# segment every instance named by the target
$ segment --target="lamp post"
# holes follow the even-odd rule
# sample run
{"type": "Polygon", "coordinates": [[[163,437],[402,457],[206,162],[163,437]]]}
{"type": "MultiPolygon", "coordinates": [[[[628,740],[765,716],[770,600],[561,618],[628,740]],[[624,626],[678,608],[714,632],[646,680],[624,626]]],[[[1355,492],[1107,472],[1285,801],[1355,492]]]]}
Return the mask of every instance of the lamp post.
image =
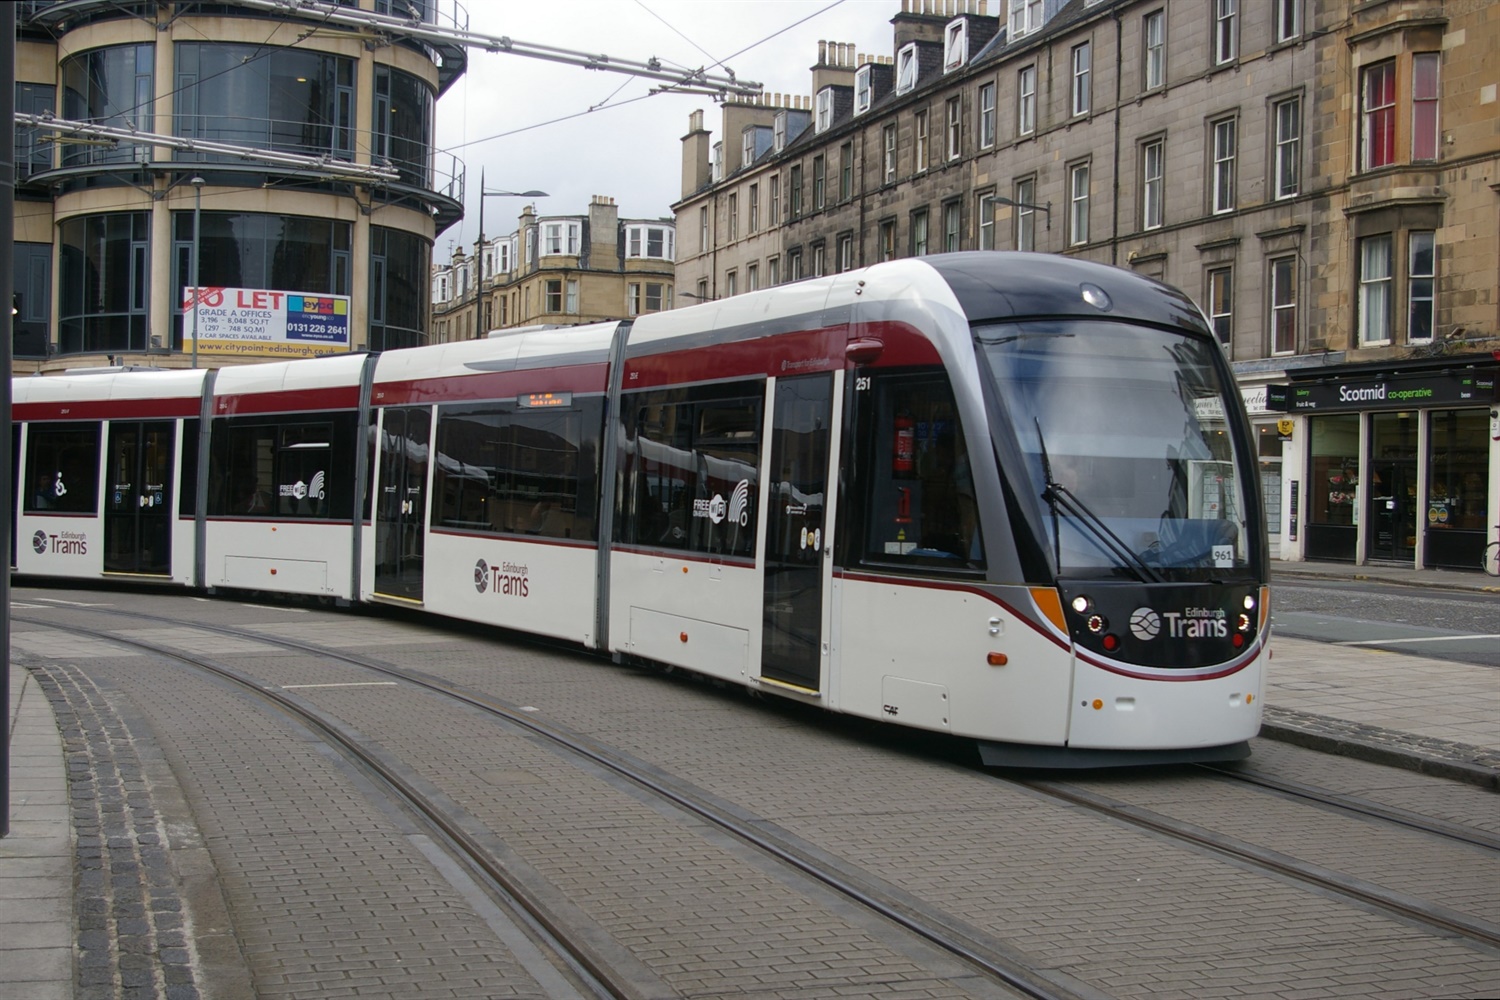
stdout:
{"type": "Polygon", "coordinates": [[[537,190],[520,192],[508,191],[490,191],[485,189],[483,167],[481,177],[478,236],[475,259],[477,266],[475,331],[479,331],[484,319],[482,310],[484,271],[483,246],[485,241],[484,232],[484,198],[495,196],[504,197],[546,197],[549,193],[537,190]]]}
{"type": "Polygon", "coordinates": [[[192,327],[192,366],[195,370],[198,366],[199,306],[201,295],[199,286],[200,278],[199,254],[200,248],[201,190],[205,182],[203,176],[195,174],[188,182],[195,188],[195,200],[191,257],[191,264],[193,288],[192,327]]]}

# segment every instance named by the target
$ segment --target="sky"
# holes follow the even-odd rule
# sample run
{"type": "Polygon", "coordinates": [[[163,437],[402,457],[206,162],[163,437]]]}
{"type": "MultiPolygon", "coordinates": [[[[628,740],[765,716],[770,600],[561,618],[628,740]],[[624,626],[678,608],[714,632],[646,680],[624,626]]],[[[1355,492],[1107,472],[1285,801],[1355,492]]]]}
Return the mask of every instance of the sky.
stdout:
{"type": "MultiPolygon", "coordinates": [[[[445,261],[460,242],[471,249],[478,235],[480,176],[489,191],[547,191],[549,198],[488,197],[483,228],[489,238],[513,232],[522,206],[533,202],[539,214],[584,215],[594,194],[614,197],[622,218],[670,218],[670,206],[681,198],[681,142],[693,110],[704,110],[706,127],[720,140],[720,108],[710,96],[648,93],[659,83],[627,75],[470,48],[468,70],[438,102],[436,138],[440,178],[456,157],[467,176],[464,219],[438,235],[434,260],[445,261]]],[[[901,10],[901,0],[466,0],[471,31],[522,42],[640,62],[656,58],[666,67],[732,69],[737,80],[761,82],[766,92],[811,95],[811,73],[820,40],[853,43],[859,53],[892,56],[892,19],[901,10]]]]}

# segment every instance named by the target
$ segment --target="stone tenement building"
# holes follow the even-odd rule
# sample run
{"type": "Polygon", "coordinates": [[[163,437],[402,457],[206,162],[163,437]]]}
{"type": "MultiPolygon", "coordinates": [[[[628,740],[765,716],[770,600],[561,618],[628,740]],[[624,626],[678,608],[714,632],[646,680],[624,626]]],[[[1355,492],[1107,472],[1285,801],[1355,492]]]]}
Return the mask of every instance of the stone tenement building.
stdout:
{"type": "Polygon", "coordinates": [[[433,269],[432,287],[434,343],[484,337],[490,330],[538,324],[573,325],[628,317],[673,308],[675,224],[669,219],[619,219],[615,199],[595,195],[585,215],[537,215],[533,206],[524,208],[515,230],[506,236],[484,240],[478,254],[457,246],[450,261],[433,269]]]}
{"type": "Polygon", "coordinates": [[[1081,256],[1130,268],[1185,289],[1201,304],[1235,368],[1258,431],[1273,545],[1283,558],[1413,562],[1419,566],[1478,566],[1478,548],[1500,515],[1500,428],[1490,416],[1500,325],[1500,126],[1500,5],[1486,0],[907,0],[893,24],[893,54],[867,57],[836,41],[819,45],[810,95],[725,104],[717,137],[696,111],[685,135],[677,274],[679,295],[715,298],[896,257],[953,250],[1020,249],[1081,256]]]}

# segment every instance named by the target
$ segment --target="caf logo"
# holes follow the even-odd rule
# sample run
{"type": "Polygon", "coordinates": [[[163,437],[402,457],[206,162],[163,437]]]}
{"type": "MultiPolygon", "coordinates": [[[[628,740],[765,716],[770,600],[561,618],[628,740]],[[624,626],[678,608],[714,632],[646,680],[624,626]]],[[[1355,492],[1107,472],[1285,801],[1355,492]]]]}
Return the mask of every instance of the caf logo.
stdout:
{"type": "Polygon", "coordinates": [[[489,568],[485,560],[481,558],[477,562],[474,569],[474,584],[477,592],[482,594],[487,590],[489,581],[490,573],[489,568]]]}
{"type": "Polygon", "coordinates": [[[34,535],[32,543],[34,549],[37,554],[44,554],[47,550],[48,539],[45,531],[38,530],[34,535]]]}
{"type": "Polygon", "coordinates": [[[1132,634],[1138,639],[1145,641],[1153,639],[1159,634],[1161,626],[1161,619],[1155,611],[1149,608],[1142,607],[1137,609],[1132,613],[1129,623],[1132,634]]]}

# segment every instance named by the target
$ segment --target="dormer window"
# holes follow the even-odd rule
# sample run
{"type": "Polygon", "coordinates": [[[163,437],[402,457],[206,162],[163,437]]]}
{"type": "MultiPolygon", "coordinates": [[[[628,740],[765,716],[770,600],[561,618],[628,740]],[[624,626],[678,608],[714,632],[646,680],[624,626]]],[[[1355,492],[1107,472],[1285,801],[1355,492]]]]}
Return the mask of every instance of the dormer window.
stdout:
{"type": "Polygon", "coordinates": [[[712,150],[711,167],[711,181],[716,182],[721,181],[724,175],[723,164],[723,142],[718,142],[713,144],[712,150]]]}
{"type": "Polygon", "coordinates": [[[944,74],[964,66],[967,59],[967,29],[968,23],[966,19],[958,19],[948,24],[945,31],[944,52],[944,74]]]}
{"type": "Polygon", "coordinates": [[[854,87],[854,106],[853,113],[857,115],[868,111],[872,103],[873,86],[872,77],[872,68],[869,64],[859,68],[856,73],[854,87]]]}
{"type": "Polygon", "coordinates": [[[626,229],[627,237],[627,256],[631,258],[651,258],[672,260],[674,256],[674,244],[675,230],[669,226],[628,225],[626,229]]]}
{"type": "Polygon", "coordinates": [[[581,232],[581,223],[574,221],[550,221],[542,223],[542,256],[563,255],[577,255],[579,251],[579,244],[581,232]]]}
{"type": "Polygon", "coordinates": [[[910,91],[916,86],[918,72],[917,46],[914,42],[901,49],[897,57],[897,79],[896,92],[901,95],[910,91]]]}
{"type": "Polygon", "coordinates": [[[742,134],[742,157],[741,168],[747,168],[752,165],[755,157],[755,129],[751,127],[744,130],[742,134]]]}
{"type": "Polygon", "coordinates": [[[773,147],[775,152],[779,153],[785,149],[787,134],[787,111],[779,111],[774,118],[773,131],[773,147]]]}
{"type": "Polygon", "coordinates": [[[1009,0],[1008,36],[1011,40],[1039,29],[1042,25],[1042,0],[1009,0]]]}
{"type": "Polygon", "coordinates": [[[825,131],[831,126],[833,115],[833,87],[825,87],[816,94],[816,108],[815,133],[821,133],[825,131]]]}

